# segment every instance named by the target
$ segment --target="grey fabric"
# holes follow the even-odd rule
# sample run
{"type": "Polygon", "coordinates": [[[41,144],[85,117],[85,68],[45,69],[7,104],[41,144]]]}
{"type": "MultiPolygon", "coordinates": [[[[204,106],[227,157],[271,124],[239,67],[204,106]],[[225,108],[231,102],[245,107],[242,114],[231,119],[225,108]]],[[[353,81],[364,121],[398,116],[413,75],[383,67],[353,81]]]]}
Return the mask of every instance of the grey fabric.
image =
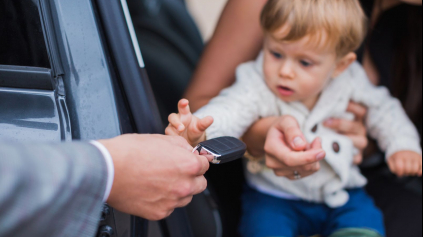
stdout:
{"type": "Polygon", "coordinates": [[[0,141],[0,237],[25,237],[29,236],[38,237],[58,236],[63,237],[93,237],[97,229],[107,180],[107,168],[103,156],[93,145],[84,143],[50,144],[19,144],[0,141]]]}

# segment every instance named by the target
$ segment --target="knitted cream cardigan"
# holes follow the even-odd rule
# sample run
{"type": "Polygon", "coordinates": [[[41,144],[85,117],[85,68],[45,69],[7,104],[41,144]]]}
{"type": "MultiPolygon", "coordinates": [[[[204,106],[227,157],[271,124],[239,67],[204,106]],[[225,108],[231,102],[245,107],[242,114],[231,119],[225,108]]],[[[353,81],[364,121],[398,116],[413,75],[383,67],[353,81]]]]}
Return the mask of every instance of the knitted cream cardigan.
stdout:
{"type": "Polygon", "coordinates": [[[338,207],[344,205],[349,199],[348,193],[344,189],[362,187],[368,182],[361,174],[357,166],[353,165],[353,158],[356,151],[350,139],[324,127],[321,123],[329,118],[352,118],[351,114],[345,113],[350,100],[363,104],[368,107],[366,125],[370,135],[378,141],[380,147],[388,157],[399,151],[406,150],[422,153],[419,134],[413,124],[407,116],[399,101],[391,97],[387,89],[382,87],[376,87],[370,83],[363,69],[359,63],[355,62],[341,75],[332,81],[324,90],[315,108],[310,112],[301,102],[286,103],[273,94],[265,83],[262,71],[263,57],[261,54],[256,61],[246,63],[238,67],[236,75],[237,79],[234,85],[224,90],[207,105],[194,114],[201,118],[211,115],[216,122],[206,131],[208,139],[225,136],[241,137],[254,122],[261,118],[272,116],[290,115],[296,118],[309,142],[318,137],[322,138],[323,148],[327,153],[326,159],[321,162],[321,170],[312,176],[296,181],[292,181],[275,175],[273,171],[267,168],[256,174],[246,171],[247,180],[251,186],[264,193],[283,198],[301,199],[312,202],[325,203],[332,207],[338,207]]]}

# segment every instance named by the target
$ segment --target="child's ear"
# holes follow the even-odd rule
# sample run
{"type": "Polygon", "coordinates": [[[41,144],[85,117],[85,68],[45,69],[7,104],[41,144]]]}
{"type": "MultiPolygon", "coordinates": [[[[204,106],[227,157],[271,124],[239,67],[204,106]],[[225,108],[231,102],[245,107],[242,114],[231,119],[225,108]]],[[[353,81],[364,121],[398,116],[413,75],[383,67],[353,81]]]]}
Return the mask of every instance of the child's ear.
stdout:
{"type": "Polygon", "coordinates": [[[355,53],[351,52],[349,53],[338,61],[336,67],[336,68],[332,76],[332,78],[336,78],[337,77],[345,71],[352,63],[356,61],[357,57],[357,56],[355,53]]]}

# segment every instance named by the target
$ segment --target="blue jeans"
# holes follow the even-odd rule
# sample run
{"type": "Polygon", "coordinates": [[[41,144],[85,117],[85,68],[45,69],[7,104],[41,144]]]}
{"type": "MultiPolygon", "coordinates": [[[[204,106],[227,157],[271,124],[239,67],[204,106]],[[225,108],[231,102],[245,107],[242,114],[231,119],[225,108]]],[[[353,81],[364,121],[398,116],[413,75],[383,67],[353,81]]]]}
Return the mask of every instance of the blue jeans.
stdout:
{"type": "Polygon", "coordinates": [[[243,237],[258,237],[281,236],[285,237],[310,236],[318,234],[325,236],[329,236],[338,230],[348,228],[362,228],[374,230],[385,237],[385,231],[382,212],[375,205],[370,196],[362,189],[357,189],[349,190],[350,199],[348,203],[342,207],[333,209],[323,204],[310,203],[305,201],[298,201],[282,199],[267,195],[246,186],[242,199],[243,214],[241,219],[240,232],[243,237]]]}

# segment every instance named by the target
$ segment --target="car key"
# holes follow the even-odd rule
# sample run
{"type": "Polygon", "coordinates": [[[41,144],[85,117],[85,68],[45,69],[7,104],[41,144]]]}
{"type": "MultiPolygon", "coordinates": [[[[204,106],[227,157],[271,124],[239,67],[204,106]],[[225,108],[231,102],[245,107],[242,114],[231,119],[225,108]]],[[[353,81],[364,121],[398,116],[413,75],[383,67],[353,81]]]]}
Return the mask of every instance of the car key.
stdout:
{"type": "Polygon", "coordinates": [[[245,143],[233,137],[219,137],[219,138],[208,140],[200,143],[194,148],[193,152],[198,151],[202,155],[209,156],[213,157],[212,164],[221,164],[229,162],[236,160],[240,158],[245,154],[247,147],[245,143]]]}

